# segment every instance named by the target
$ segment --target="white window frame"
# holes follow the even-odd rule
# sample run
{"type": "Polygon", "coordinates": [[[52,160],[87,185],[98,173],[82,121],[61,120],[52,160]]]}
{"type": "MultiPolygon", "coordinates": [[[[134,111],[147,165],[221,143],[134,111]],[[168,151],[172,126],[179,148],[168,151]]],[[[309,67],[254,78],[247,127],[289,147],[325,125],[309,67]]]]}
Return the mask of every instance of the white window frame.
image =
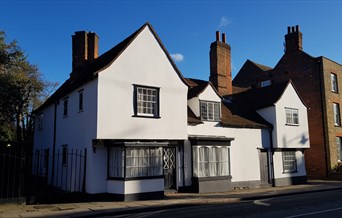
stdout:
{"type": "Polygon", "coordinates": [[[334,125],[337,126],[341,126],[340,111],[340,107],[338,103],[333,103],[333,107],[334,119],[334,125]]]}
{"type": "Polygon", "coordinates": [[[296,153],[295,151],[284,151],[282,152],[283,166],[283,172],[286,173],[293,173],[297,172],[297,168],[296,153]]]}
{"type": "Polygon", "coordinates": [[[331,74],[331,91],[335,93],[338,93],[338,79],[336,74],[332,73],[331,74]]]}
{"type": "Polygon", "coordinates": [[[229,146],[213,146],[201,145],[197,145],[192,147],[193,159],[193,176],[199,178],[206,177],[230,176],[230,151],[229,146]]]}
{"type": "Polygon", "coordinates": [[[337,157],[339,162],[341,162],[342,160],[342,137],[336,137],[336,141],[337,157]]]}
{"type": "Polygon", "coordinates": [[[285,108],[286,118],[286,125],[297,125],[295,126],[299,125],[299,110],[294,108],[285,108]]]}
{"type": "Polygon", "coordinates": [[[200,101],[201,119],[204,121],[220,121],[221,113],[221,106],[220,102],[202,101],[200,101]]]}
{"type": "Polygon", "coordinates": [[[265,80],[261,82],[261,87],[271,86],[270,85],[272,84],[271,80],[265,80]]]}
{"type": "Polygon", "coordinates": [[[159,89],[160,88],[135,85],[135,108],[135,116],[150,117],[159,118],[159,89]]]}
{"type": "Polygon", "coordinates": [[[125,147],[121,146],[122,147],[108,147],[108,178],[128,178],[151,177],[156,177],[163,176],[163,151],[162,147],[136,146],[129,146],[125,147]]]}

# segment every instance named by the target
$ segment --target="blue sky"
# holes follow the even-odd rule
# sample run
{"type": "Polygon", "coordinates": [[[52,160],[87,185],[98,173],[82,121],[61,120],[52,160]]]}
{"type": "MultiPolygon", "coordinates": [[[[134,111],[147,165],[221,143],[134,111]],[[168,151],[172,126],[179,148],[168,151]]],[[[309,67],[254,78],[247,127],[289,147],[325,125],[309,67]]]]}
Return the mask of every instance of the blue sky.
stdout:
{"type": "Polygon", "coordinates": [[[247,59],[269,66],[274,67],[277,62],[283,54],[283,42],[288,26],[299,25],[303,35],[303,49],[312,56],[324,56],[342,64],[342,2],[336,1],[287,1],[283,0],[273,1],[236,1],[194,0],[182,1],[178,0],[158,1],[154,0],[146,1],[118,1],[100,0],[96,1],[64,0],[57,1],[49,0],[43,1],[13,0],[0,2],[2,10],[0,14],[0,29],[5,30],[8,40],[16,39],[28,56],[30,62],[37,65],[45,78],[50,81],[57,81],[61,84],[68,78],[71,71],[71,35],[76,31],[84,30],[96,32],[100,38],[99,45],[101,54],[113,47],[141,26],[147,21],[151,23],[170,54],[178,54],[178,60],[176,64],[184,76],[208,80],[209,74],[209,53],[210,43],[215,40],[215,31],[225,32],[232,49],[232,70],[234,76],[247,59]]]}

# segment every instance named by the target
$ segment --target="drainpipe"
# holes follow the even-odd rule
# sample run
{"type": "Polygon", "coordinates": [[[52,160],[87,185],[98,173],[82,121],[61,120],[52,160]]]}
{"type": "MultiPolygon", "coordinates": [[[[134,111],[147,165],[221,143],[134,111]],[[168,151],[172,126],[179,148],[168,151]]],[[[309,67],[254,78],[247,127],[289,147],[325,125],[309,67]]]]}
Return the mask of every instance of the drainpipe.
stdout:
{"type": "Polygon", "coordinates": [[[271,176],[270,180],[271,178],[271,183],[274,188],[275,186],[275,179],[274,168],[273,153],[274,155],[273,139],[272,135],[273,131],[273,127],[269,129],[270,143],[270,148],[271,154],[270,158],[271,164],[270,162],[271,168],[271,176]]]}
{"type": "Polygon", "coordinates": [[[325,156],[324,154],[326,165],[326,176],[328,179],[330,172],[331,164],[330,159],[328,156],[328,152],[330,156],[330,150],[328,145],[328,133],[327,131],[328,127],[326,113],[327,111],[325,101],[326,101],[325,94],[323,77],[324,73],[322,60],[317,60],[319,76],[320,91],[322,112],[322,116],[323,136],[324,142],[325,156]]]}

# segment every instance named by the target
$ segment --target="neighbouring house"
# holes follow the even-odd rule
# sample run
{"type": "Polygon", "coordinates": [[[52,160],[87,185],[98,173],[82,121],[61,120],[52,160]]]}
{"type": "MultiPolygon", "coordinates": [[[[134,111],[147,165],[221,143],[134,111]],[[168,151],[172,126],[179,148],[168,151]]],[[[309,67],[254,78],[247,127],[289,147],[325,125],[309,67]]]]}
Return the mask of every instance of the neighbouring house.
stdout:
{"type": "Polygon", "coordinates": [[[247,60],[236,76],[233,81],[234,92],[239,92],[247,89],[261,87],[286,81],[291,79],[303,100],[309,109],[308,112],[308,117],[310,141],[310,149],[306,151],[306,164],[308,176],[312,178],[342,178],[339,171],[342,158],[341,152],[342,148],[342,131],[340,114],[341,96],[339,86],[342,82],[342,65],[325,57],[314,57],[303,51],[303,35],[298,26],[288,27],[285,37],[285,52],[274,68],[269,67],[247,60]]]}
{"type": "Polygon", "coordinates": [[[205,192],[225,191],[240,188],[259,187],[265,185],[288,185],[306,182],[304,150],[309,148],[307,117],[307,110],[291,81],[280,85],[251,90],[233,95],[230,61],[230,46],[226,43],[224,33],[222,43],[217,32],[217,40],[211,44],[210,59],[211,68],[209,81],[184,78],[151,25],[146,23],[130,36],[102,55],[98,55],[98,37],[95,33],[81,31],[72,36],[72,71],[68,80],[40,107],[35,111],[36,119],[35,125],[34,146],[37,158],[33,162],[35,174],[43,177],[48,184],[66,192],[85,192],[91,194],[111,194],[113,199],[124,200],[162,198],[165,190],[205,192]],[[259,99],[258,104],[253,103],[259,99]]]}

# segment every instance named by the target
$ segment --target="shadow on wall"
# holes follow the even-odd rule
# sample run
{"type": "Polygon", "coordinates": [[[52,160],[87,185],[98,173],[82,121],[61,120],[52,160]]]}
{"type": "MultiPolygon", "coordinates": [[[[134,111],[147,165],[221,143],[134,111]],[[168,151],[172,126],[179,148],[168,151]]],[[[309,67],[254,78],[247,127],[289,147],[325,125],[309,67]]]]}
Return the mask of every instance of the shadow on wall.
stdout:
{"type": "Polygon", "coordinates": [[[297,135],[299,136],[293,138],[289,140],[286,139],[286,136],[283,136],[283,147],[286,148],[290,146],[292,145],[290,144],[295,144],[292,146],[305,145],[306,145],[309,140],[309,139],[304,133],[300,135],[297,135]]]}

